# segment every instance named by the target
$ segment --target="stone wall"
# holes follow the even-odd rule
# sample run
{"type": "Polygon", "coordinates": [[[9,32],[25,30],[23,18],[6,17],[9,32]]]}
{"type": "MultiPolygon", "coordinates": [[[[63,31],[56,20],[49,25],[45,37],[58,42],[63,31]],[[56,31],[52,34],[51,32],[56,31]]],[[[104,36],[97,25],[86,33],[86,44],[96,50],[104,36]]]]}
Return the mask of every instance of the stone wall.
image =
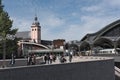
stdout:
{"type": "Polygon", "coordinates": [[[114,65],[114,61],[113,59],[109,59],[107,60],[91,61],[84,62],[68,63],[59,64],[45,65],[40,65],[24,67],[11,68],[7,69],[0,69],[0,80],[115,80],[114,65]]]}

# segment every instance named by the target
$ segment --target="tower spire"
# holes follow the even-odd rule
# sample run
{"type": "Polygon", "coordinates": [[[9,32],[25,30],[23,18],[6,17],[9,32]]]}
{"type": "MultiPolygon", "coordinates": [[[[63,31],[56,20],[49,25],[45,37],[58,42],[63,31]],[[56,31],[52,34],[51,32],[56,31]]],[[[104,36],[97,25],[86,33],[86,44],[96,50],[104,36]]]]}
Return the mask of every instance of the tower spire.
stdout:
{"type": "Polygon", "coordinates": [[[33,24],[32,25],[40,26],[40,24],[38,20],[38,17],[35,15],[33,24]]]}

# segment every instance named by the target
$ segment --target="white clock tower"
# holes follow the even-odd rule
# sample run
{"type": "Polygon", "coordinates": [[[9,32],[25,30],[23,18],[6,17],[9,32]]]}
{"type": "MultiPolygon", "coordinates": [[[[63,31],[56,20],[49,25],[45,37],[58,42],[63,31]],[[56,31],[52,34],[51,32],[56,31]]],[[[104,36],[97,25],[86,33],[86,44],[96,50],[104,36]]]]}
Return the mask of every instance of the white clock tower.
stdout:
{"type": "Polygon", "coordinates": [[[32,22],[31,31],[31,38],[32,42],[39,43],[41,43],[41,27],[39,21],[38,23],[38,18],[36,16],[33,23],[32,22]]]}

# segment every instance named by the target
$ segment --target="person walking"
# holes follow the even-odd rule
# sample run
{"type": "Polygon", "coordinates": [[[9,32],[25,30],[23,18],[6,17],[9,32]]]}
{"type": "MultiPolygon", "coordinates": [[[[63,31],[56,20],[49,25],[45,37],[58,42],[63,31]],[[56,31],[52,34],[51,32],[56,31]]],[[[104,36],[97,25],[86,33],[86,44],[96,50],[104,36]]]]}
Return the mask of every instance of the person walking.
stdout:
{"type": "Polygon", "coordinates": [[[14,66],[15,62],[15,57],[13,53],[12,53],[11,57],[12,57],[10,62],[11,66],[14,66]]]}
{"type": "Polygon", "coordinates": [[[72,60],[72,51],[69,55],[69,62],[73,61],[72,60]]]}
{"type": "Polygon", "coordinates": [[[50,64],[52,64],[53,56],[54,55],[50,54],[50,64]]]}
{"type": "Polygon", "coordinates": [[[35,65],[36,63],[36,58],[35,54],[32,54],[32,65],[35,65]]]}
{"type": "Polygon", "coordinates": [[[32,57],[30,53],[27,58],[27,65],[31,65],[32,61],[32,57]]]}
{"type": "Polygon", "coordinates": [[[63,54],[62,54],[60,58],[60,62],[62,63],[66,62],[66,60],[63,54]]]}
{"type": "Polygon", "coordinates": [[[46,60],[47,64],[51,63],[48,61],[50,61],[50,57],[48,53],[47,55],[47,59],[46,60]]]}
{"type": "Polygon", "coordinates": [[[53,58],[53,62],[57,61],[56,60],[56,55],[54,53],[53,58]]]}
{"type": "Polygon", "coordinates": [[[45,53],[44,57],[44,61],[46,65],[47,58],[47,55],[45,53]]]}

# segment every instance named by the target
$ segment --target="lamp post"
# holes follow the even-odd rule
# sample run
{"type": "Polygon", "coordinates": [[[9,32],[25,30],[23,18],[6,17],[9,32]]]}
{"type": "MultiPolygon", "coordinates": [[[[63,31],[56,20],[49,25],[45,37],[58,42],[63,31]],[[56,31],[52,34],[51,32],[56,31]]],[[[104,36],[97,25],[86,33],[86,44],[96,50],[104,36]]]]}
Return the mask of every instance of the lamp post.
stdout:
{"type": "MultiPolygon", "coordinates": [[[[22,55],[24,55],[24,44],[23,43],[24,41],[22,39],[22,55]]],[[[31,48],[31,53],[32,51],[32,50],[31,48]]],[[[32,46],[30,47],[32,48],[32,46]]]]}
{"type": "MultiPolygon", "coordinates": [[[[14,55],[13,51],[12,50],[11,60],[11,64],[13,67],[15,62],[14,55]]],[[[12,40],[16,39],[15,38],[15,35],[12,35],[8,34],[7,37],[7,39],[12,40]]],[[[13,42],[12,45],[13,46],[14,46],[13,42]]]]}
{"type": "Polygon", "coordinates": [[[80,50],[80,44],[78,44],[78,53],[81,57],[80,50]]]}
{"type": "Polygon", "coordinates": [[[90,50],[91,48],[90,53],[89,55],[92,55],[93,53],[93,44],[91,42],[90,46],[90,50]]]}
{"type": "Polygon", "coordinates": [[[52,44],[51,49],[51,53],[54,54],[54,44],[52,44]]]}
{"type": "Polygon", "coordinates": [[[66,47],[65,46],[66,42],[64,40],[63,45],[63,52],[66,56],[66,47]]]}
{"type": "Polygon", "coordinates": [[[5,65],[6,53],[6,39],[14,40],[15,36],[16,35],[13,35],[7,34],[5,38],[1,36],[0,35],[0,40],[3,40],[3,61],[2,68],[5,68],[6,64],[5,65]]]}
{"type": "Polygon", "coordinates": [[[114,49],[116,55],[117,42],[117,41],[120,37],[118,36],[117,35],[114,39],[113,43],[114,45],[114,49]]]}

